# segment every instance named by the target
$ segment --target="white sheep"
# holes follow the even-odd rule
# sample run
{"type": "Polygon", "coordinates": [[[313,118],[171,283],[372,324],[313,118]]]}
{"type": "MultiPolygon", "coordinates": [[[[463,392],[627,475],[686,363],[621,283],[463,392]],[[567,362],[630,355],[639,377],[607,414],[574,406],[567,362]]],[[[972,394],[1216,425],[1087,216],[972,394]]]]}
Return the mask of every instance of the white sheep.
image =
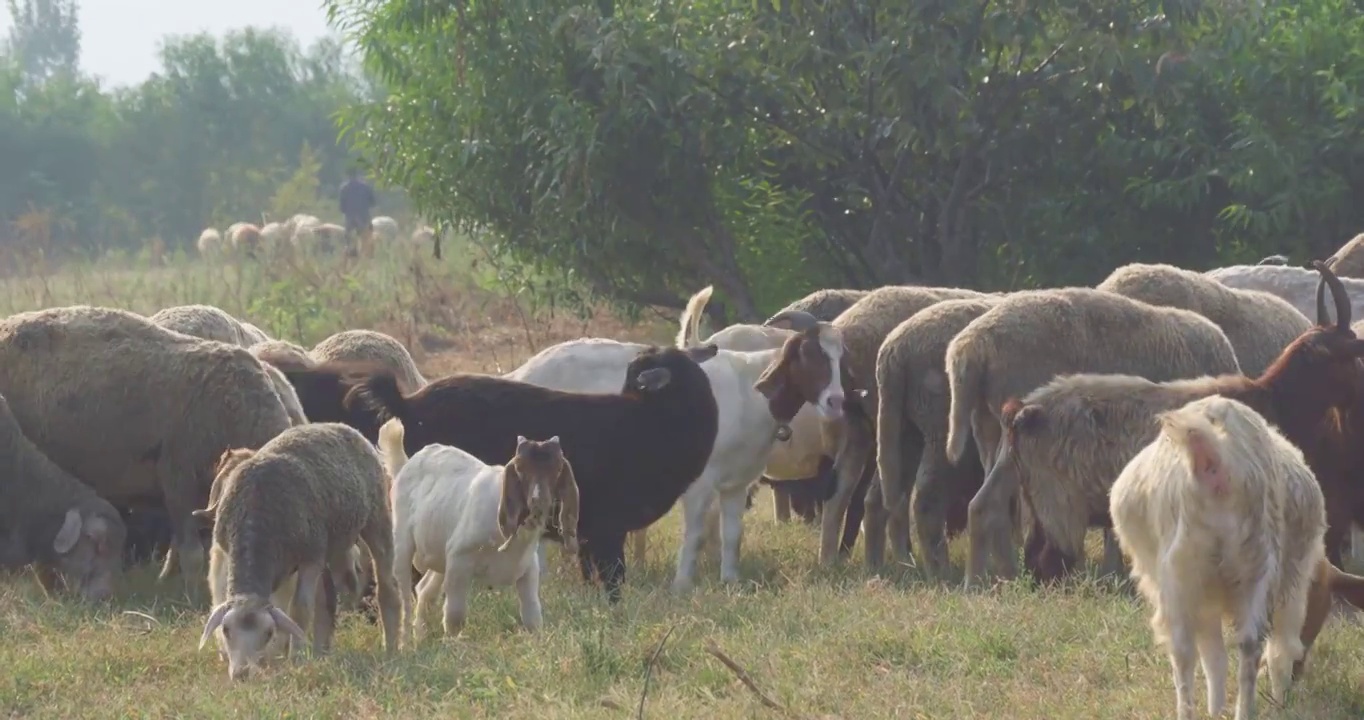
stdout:
{"type": "Polygon", "coordinates": [[[1254,713],[1256,677],[1263,652],[1268,667],[1272,698],[1281,703],[1292,681],[1294,664],[1305,654],[1301,637],[1313,575],[1324,560],[1325,507],[1322,493],[1301,452],[1254,411],[1239,401],[1212,395],[1159,415],[1160,434],[1126,465],[1111,489],[1110,512],[1122,551],[1132,559],[1132,576],[1155,611],[1151,623],[1158,642],[1167,645],[1174,668],[1178,720],[1192,720],[1194,658],[1201,657],[1207,684],[1209,713],[1216,718],[1225,706],[1228,659],[1222,636],[1223,620],[1232,623],[1240,653],[1236,720],[1250,720],[1254,713]]]}
{"type": "Polygon", "coordinates": [[[377,216],[372,219],[371,225],[375,238],[385,243],[393,243],[398,239],[400,232],[400,226],[394,218],[387,216],[377,216]]]}
{"type": "MultiPolygon", "coordinates": [[[[1236,265],[1209,270],[1204,274],[1229,287],[1248,290],[1260,290],[1277,296],[1288,302],[1310,319],[1316,316],[1316,294],[1320,276],[1316,271],[1294,266],[1262,265],[1236,265]]],[[[1354,317],[1364,316],[1364,279],[1339,277],[1350,298],[1354,317]]]]}
{"type": "Polygon", "coordinates": [[[203,230],[197,240],[196,247],[201,257],[206,258],[216,258],[222,254],[224,241],[220,232],[216,229],[210,227],[203,230]]]}
{"type": "Polygon", "coordinates": [[[410,644],[421,636],[422,617],[443,587],[446,596],[443,628],[447,636],[458,636],[466,620],[470,592],[477,581],[500,586],[514,585],[518,595],[522,625],[531,632],[543,623],[539,589],[540,568],[535,554],[556,500],[560,504],[559,527],[563,528],[565,552],[577,553],[578,489],[570,463],[564,458],[557,435],[539,443],[519,435],[514,456],[504,465],[488,465],[463,450],[443,444],[428,444],[408,461],[404,448],[402,423],[394,418],[381,427],[380,444],[392,481],[395,544],[394,573],[402,587],[402,626],[410,644]],[[425,572],[417,588],[416,614],[411,594],[413,568],[425,572]]]}

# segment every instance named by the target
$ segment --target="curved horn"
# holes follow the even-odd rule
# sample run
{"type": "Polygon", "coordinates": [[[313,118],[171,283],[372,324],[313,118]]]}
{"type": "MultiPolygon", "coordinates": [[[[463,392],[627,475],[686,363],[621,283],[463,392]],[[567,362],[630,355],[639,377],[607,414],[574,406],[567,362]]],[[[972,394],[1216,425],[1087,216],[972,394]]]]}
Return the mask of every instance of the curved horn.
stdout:
{"type": "Polygon", "coordinates": [[[1352,310],[1349,296],[1342,283],[1325,263],[1317,261],[1315,265],[1323,280],[1330,287],[1336,308],[1336,325],[1338,330],[1349,330],[1352,310]]]}
{"type": "Polygon", "coordinates": [[[818,325],[819,320],[808,312],[796,310],[789,310],[778,313],[766,321],[763,325],[776,326],[783,321],[789,329],[800,332],[818,325]]]}
{"type": "Polygon", "coordinates": [[[1325,303],[1325,279],[1320,277],[1316,293],[1316,325],[1321,326],[1326,326],[1329,322],[1329,315],[1325,303]]]}

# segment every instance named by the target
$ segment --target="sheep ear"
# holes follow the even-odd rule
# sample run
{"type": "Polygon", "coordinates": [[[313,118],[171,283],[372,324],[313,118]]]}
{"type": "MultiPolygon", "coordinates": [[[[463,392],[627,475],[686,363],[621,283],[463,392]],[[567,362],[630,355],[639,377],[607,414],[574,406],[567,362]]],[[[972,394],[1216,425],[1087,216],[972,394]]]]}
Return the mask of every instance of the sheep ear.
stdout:
{"type": "Polygon", "coordinates": [[[208,639],[221,625],[229,608],[228,602],[223,602],[214,609],[206,622],[199,645],[199,649],[203,648],[208,639]]]}
{"type": "Polygon", "coordinates": [[[306,642],[307,639],[305,631],[283,611],[277,607],[271,606],[269,612],[276,625],[295,637],[301,642],[306,642]]]}
{"type": "Polygon", "coordinates": [[[82,520],[80,512],[77,508],[69,508],[65,515],[64,521],[53,540],[53,549],[58,555],[63,555],[71,551],[81,536],[82,520]]]}

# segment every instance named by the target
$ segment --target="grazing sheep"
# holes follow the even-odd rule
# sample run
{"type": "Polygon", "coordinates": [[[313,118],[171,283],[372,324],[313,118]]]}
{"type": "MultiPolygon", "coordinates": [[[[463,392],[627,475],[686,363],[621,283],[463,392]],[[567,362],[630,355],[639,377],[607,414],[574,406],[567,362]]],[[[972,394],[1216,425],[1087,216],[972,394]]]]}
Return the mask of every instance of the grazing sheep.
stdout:
{"type": "MultiPolygon", "coordinates": [[[[815,404],[821,415],[840,417],[843,404],[843,385],[838,381],[842,344],[837,332],[826,322],[801,333],[788,333],[781,347],[749,352],[721,351],[702,367],[719,408],[719,434],[703,473],[684,495],[684,537],[673,588],[681,593],[694,586],[696,562],[705,533],[708,510],[719,496],[722,582],[737,582],[743,513],[752,487],[768,460],[782,424],[788,423],[807,402],[815,404]]],[[[558,390],[600,393],[619,382],[623,369],[646,346],[601,339],[586,339],[562,343],[542,351],[506,377],[558,390]]],[[[695,321],[711,291],[709,287],[698,292],[683,315],[679,342],[688,343],[695,329],[695,321]]]]}
{"type": "MultiPolygon", "coordinates": [[[[885,506],[896,509],[904,503],[908,487],[912,487],[911,506],[912,523],[925,568],[931,575],[939,576],[948,568],[947,532],[963,530],[966,505],[984,480],[984,470],[969,450],[961,464],[950,463],[945,455],[950,397],[945,364],[948,344],[964,328],[997,304],[1000,297],[986,297],[943,301],[920,312],[901,323],[886,338],[877,355],[876,382],[879,393],[877,427],[877,462],[885,506]],[[959,528],[948,522],[949,516],[963,521],[959,528]]],[[[909,547],[909,538],[892,538],[892,547],[909,547]]]]}
{"type": "Polygon", "coordinates": [[[92,600],[108,599],[121,572],[126,529],[118,511],[86,485],[57,466],[27,438],[4,397],[0,398],[0,567],[13,568],[35,564],[40,581],[49,593],[56,591],[59,576],[69,588],[92,600]]]}
{"type": "Polygon", "coordinates": [[[150,316],[150,321],[161,327],[198,338],[246,347],[253,345],[242,323],[230,314],[214,306],[198,304],[192,304],[165,308],[150,316]]]}
{"type": "Polygon", "coordinates": [[[346,231],[343,226],[332,223],[323,223],[313,227],[314,236],[318,249],[327,252],[333,252],[342,248],[346,241],[346,231]]]}
{"type": "Polygon", "coordinates": [[[335,625],[335,598],[322,587],[324,571],[331,570],[328,579],[350,563],[350,549],[361,540],[374,558],[386,652],[394,652],[398,645],[400,601],[392,573],[393,533],[388,496],[388,477],[375,448],[352,428],[336,423],[318,423],[290,428],[257,450],[227,451],[218,468],[219,496],[205,509],[194,513],[213,522],[213,545],[208,576],[214,604],[201,636],[200,647],[221,627],[220,643],[228,658],[230,679],[243,679],[260,660],[277,628],[290,634],[300,643],[306,640],[303,628],[312,625],[314,655],[328,652],[335,625]],[[271,596],[295,573],[293,601],[287,614],[274,603],[271,596]]]}
{"type": "MultiPolygon", "coordinates": [[[[1317,326],[1295,339],[1258,379],[1236,374],[1157,382],[1134,376],[1082,374],[1059,376],[1020,400],[1010,399],[1003,407],[1001,425],[1005,440],[989,481],[1021,488],[1045,543],[1053,555],[1048,565],[1034,569],[1043,580],[1054,579],[1082,559],[1084,534],[1089,525],[1108,526],[1109,484],[1132,458],[1156,437],[1158,429],[1153,417],[1215,394],[1247,404],[1275,424],[1286,437],[1304,451],[1310,464],[1321,467],[1318,429],[1333,411],[1347,410],[1353,403],[1357,359],[1364,355],[1364,347],[1343,324],[1332,323],[1325,307],[1320,307],[1317,326]]],[[[1349,305],[1334,276],[1327,270],[1322,282],[1331,284],[1338,309],[1348,314],[1349,305]]],[[[1331,500],[1336,493],[1323,468],[1323,490],[1331,500]]]]}
{"type": "MultiPolygon", "coordinates": [[[[974,437],[982,468],[994,468],[1000,445],[1000,417],[1002,405],[1011,398],[1022,396],[1062,373],[1095,372],[1134,374],[1156,381],[1240,372],[1233,350],[1224,332],[1208,319],[1187,310],[1154,306],[1109,292],[1085,288],[1066,288],[1016,293],[1005,298],[964,328],[947,346],[946,367],[951,393],[946,457],[955,464],[961,462],[969,440],[974,437]]],[[[992,483],[992,472],[970,503],[968,514],[970,545],[966,583],[980,580],[989,551],[993,550],[1001,574],[1011,578],[1014,572],[1010,507],[1016,495],[1004,477],[992,483]]]]}
{"type": "Polygon", "coordinates": [[[1364,234],[1359,234],[1344,244],[1331,256],[1325,261],[1328,267],[1340,277],[1359,278],[1364,278],[1364,234]]]}
{"type": "Polygon", "coordinates": [[[1122,551],[1132,559],[1132,576],[1154,610],[1151,623],[1158,642],[1168,647],[1175,678],[1177,718],[1193,720],[1194,660],[1201,657],[1206,677],[1209,714],[1219,717],[1226,702],[1227,655],[1221,632],[1224,619],[1232,624],[1240,652],[1236,720],[1249,720],[1254,716],[1256,679],[1262,653],[1266,659],[1273,701],[1282,704],[1292,680],[1292,667],[1305,654],[1301,637],[1313,575],[1324,560],[1325,501],[1300,451],[1267,424],[1258,413],[1236,400],[1211,396],[1159,415],[1160,435],[1127,464],[1113,485],[1109,508],[1122,551]]]}
{"type": "Polygon", "coordinates": [[[310,353],[311,357],[318,362],[343,361],[347,362],[366,361],[377,363],[391,370],[398,379],[403,393],[413,393],[428,383],[418,369],[410,353],[402,343],[387,335],[373,330],[356,329],[339,332],[319,342],[310,353]]]}
{"type": "Polygon", "coordinates": [[[74,306],[15,314],[0,322],[0,390],[27,436],[45,454],[66,471],[83,480],[116,507],[162,501],[169,512],[176,540],[160,575],[164,579],[180,568],[189,578],[202,577],[203,549],[192,511],[201,506],[210,489],[213,468],[225,448],[259,447],[290,426],[290,420],[261,364],[245,348],[203,340],[161,328],[144,317],[120,309],[74,306]]]}
{"type": "Polygon", "coordinates": [[[261,247],[268,253],[274,253],[289,247],[289,241],[292,235],[292,231],[286,224],[279,222],[270,222],[260,227],[260,237],[261,247]]]}
{"type": "Polygon", "coordinates": [[[240,256],[253,256],[260,245],[260,228],[252,223],[239,222],[229,226],[225,239],[232,252],[240,256]]]}
{"type": "Polygon", "coordinates": [[[1312,325],[1305,315],[1284,300],[1268,293],[1230,288],[1202,274],[1165,264],[1145,264],[1135,263],[1118,268],[1096,287],[1153,305],[1181,308],[1195,312],[1209,319],[1222,329],[1231,343],[1243,372],[1255,377],[1269,367],[1285,348],[1312,325]]]}
{"type": "Polygon", "coordinates": [[[197,240],[196,247],[201,257],[208,259],[216,258],[221,256],[223,252],[223,239],[221,234],[216,228],[207,228],[202,231],[197,240]]]}
{"type": "MultiPolygon", "coordinates": [[[[1229,287],[1247,290],[1258,290],[1270,293],[1286,301],[1307,317],[1312,317],[1315,310],[1315,298],[1319,277],[1317,273],[1301,267],[1266,265],[1238,265],[1208,270],[1205,275],[1229,287]]],[[[1364,279],[1340,278],[1351,299],[1352,311],[1355,316],[1364,316],[1364,279]]]]}
{"type": "Polygon", "coordinates": [[[402,592],[402,626],[414,642],[421,633],[419,620],[443,587],[446,597],[443,629],[448,637],[460,634],[467,616],[469,594],[476,582],[516,586],[522,624],[528,631],[538,630],[543,621],[539,593],[540,569],[535,553],[555,505],[559,506],[557,525],[564,530],[565,551],[577,553],[577,543],[572,529],[578,526],[578,490],[571,466],[565,458],[557,436],[539,442],[518,436],[515,453],[505,465],[488,465],[458,448],[434,443],[426,446],[408,461],[403,448],[403,427],[391,420],[381,430],[381,443],[393,482],[392,490],[395,538],[394,573],[407,588],[412,582],[412,568],[426,572],[419,587],[415,614],[410,592],[402,592]]]}
{"type": "MultiPolygon", "coordinates": [[[[435,380],[411,395],[403,395],[392,372],[378,372],[355,387],[347,398],[348,406],[362,406],[376,411],[381,422],[396,416],[404,426],[404,448],[409,457],[432,442],[458,447],[491,465],[514,454],[516,437],[558,437],[578,479],[581,502],[578,528],[580,566],[586,580],[595,572],[604,581],[611,602],[618,601],[625,572],[624,543],[628,532],[649,526],[663,516],[704,470],[716,440],[718,410],[707,375],[697,363],[712,359],[719,348],[708,346],[684,351],[676,348],[647,348],[630,363],[618,394],[566,393],[495,376],[462,373],[435,380]]],[[[545,536],[562,542],[563,529],[551,527],[545,536]]]]}
{"type": "MultiPolygon", "coordinates": [[[[822,516],[820,563],[834,563],[839,557],[839,530],[857,488],[866,485],[865,556],[868,566],[878,567],[883,563],[886,531],[889,521],[891,534],[897,538],[908,539],[908,508],[902,504],[888,513],[881,498],[880,484],[872,480],[876,470],[875,445],[876,389],[874,385],[877,353],[884,339],[900,323],[924,309],[944,300],[981,297],[981,293],[963,289],[891,286],[873,290],[842,313],[831,323],[842,333],[846,350],[842,366],[846,372],[845,383],[857,389],[858,410],[837,427],[825,431],[841,434],[836,465],[836,484],[834,494],[824,505],[822,516]]],[[[814,317],[797,313],[778,313],[767,321],[769,325],[801,331],[814,322],[814,317]]],[[[908,557],[908,547],[894,548],[897,557],[908,557]]]]}
{"type": "Polygon", "coordinates": [[[379,240],[385,243],[392,243],[397,241],[400,233],[400,226],[394,218],[387,216],[377,216],[372,219],[371,223],[374,235],[379,240]]]}

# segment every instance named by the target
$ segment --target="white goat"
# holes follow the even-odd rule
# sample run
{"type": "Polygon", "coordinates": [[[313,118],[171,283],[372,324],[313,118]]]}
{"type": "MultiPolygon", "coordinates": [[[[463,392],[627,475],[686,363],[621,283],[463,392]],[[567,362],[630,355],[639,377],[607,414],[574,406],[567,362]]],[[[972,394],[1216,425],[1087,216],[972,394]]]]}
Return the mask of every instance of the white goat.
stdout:
{"type": "Polygon", "coordinates": [[[1211,716],[1219,716],[1225,704],[1228,659],[1221,632],[1224,619],[1232,623],[1240,652],[1236,720],[1250,720],[1254,713],[1256,676],[1264,653],[1274,700],[1282,703],[1292,679],[1293,664],[1305,654],[1301,637],[1313,575],[1324,556],[1325,508],[1322,494],[1300,451],[1247,406],[1237,401],[1214,395],[1158,415],[1162,432],[1127,464],[1110,490],[1110,514],[1123,552],[1132,558],[1132,576],[1155,611],[1151,623],[1158,642],[1167,645],[1173,667],[1178,720],[1192,720],[1194,657],[1201,656],[1211,716]]]}
{"type": "MultiPolygon", "coordinates": [[[[720,506],[721,578],[723,582],[739,581],[739,549],[742,531],[741,521],[750,488],[758,480],[771,453],[779,429],[792,420],[806,401],[811,401],[820,415],[832,421],[842,417],[844,398],[839,367],[844,349],[840,333],[826,322],[803,333],[780,331],[787,335],[784,346],[753,352],[738,352],[721,348],[715,359],[701,366],[706,373],[719,408],[719,427],[716,443],[704,472],[683,496],[684,536],[673,586],[675,591],[684,592],[694,585],[696,564],[704,534],[707,510],[718,493],[720,506]]],[[[620,389],[628,363],[644,345],[601,339],[581,339],[548,347],[505,377],[552,388],[580,392],[614,392],[620,389]]]]}
{"type": "Polygon", "coordinates": [[[422,619],[442,587],[446,596],[443,628],[447,636],[458,636],[467,618],[468,597],[477,579],[498,586],[515,585],[518,596],[522,626],[531,632],[543,623],[539,589],[540,567],[534,556],[555,501],[559,500],[565,550],[577,554],[575,530],[578,520],[578,489],[569,462],[564,458],[557,435],[539,443],[519,436],[515,454],[506,465],[487,465],[461,449],[441,444],[429,444],[407,461],[403,445],[403,426],[395,418],[380,428],[380,441],[385,462],[393,479],[392,491],[395,545],[394,567],[402,589],[402,626],[409,645],[422,634],[422,619]],[[416,613],[412,601],[412,568],[425,572],[417,588],[416,613]]]}

